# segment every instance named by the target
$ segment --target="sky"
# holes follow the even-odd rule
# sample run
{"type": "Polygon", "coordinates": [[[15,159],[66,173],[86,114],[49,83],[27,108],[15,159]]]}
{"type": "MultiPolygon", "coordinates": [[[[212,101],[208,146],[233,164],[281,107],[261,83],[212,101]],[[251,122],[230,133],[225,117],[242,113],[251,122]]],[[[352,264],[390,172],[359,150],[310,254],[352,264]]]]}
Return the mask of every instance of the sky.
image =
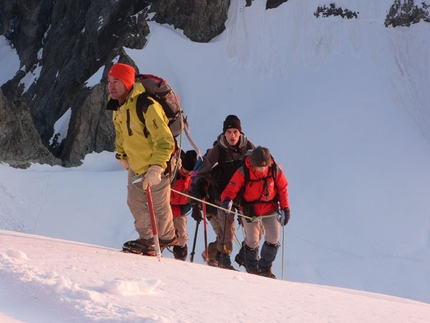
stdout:
{"type": "MultiPolygon", "coordinates": [[[[316,19],[312,14],[321,1],[310,0],[303,2],[289,1],[275,10],[264,11],[264,4],[256,1],[249,8],[237,1],[232,2],[225,32],[208,44],[192,43],[177,29],[152,23],[148,45],[142,50],[125,49],[144,73],[153,73],[166,78],[178,94],[191,126],[191,136],[203,152],[222,130],[222,122],[229,113],[241,118],[243,131],[254,144],[268,147],[288,178],[291,220],[281,235],[283,243],[273,267],[277,280],[248,275],[233,262],[238,272],[204,266],[201,255],[204,248],[203,225],[199,227],[194,263],[178,261],[166,250],[161,260],[118,253],[124,241],[137,238],[126,202],[126,174],[117,163],[112,152],[87,154],[82,166],[71,168],[35,164],[23,171],[0,163],[0,322],[364,322],[425,322],[430,316],[430,168],[429,55],[429,23],[420,23],[408,28],[385,28],[383,22],[391,1],[336,1],[337,5],[359,12],[359,19],[345,20],[335,17],[316,19]]],[[[0,59],[19,69],[19,58],[0,36],[0,59]]],[[[56,123],[56,131],[66,135],[70,112],[56,123]]],[[[190,251],[195,231],[195,221],[189,216],[188,230],[190,251]]],[[[0,83],[4,83],[15,74],[2,65],[0,83]]],[[[86,82],[90,88],[100,82],[101,70],[86,82]]],[[[243,240],[243,231],[237,228],[237,241],[243,240]]],[[[183,149],[192,149],[183,137],[183,149]]],[[[209,225],[208,238],[213,241],[214,235],[209,225]]],[[[37,78],[29,73],[23,82],[37,78]]],[[[240,249],[236,242],[234,254],[240,249]]]]}

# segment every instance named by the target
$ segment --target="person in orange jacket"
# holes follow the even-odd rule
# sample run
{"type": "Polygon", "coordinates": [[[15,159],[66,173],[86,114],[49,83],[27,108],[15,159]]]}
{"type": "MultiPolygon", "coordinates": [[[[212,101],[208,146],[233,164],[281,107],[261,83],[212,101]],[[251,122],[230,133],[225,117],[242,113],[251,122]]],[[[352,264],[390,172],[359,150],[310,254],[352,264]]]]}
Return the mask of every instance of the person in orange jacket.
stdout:
{"type": "MultiPolygon", "coordinates": [[[[187,245],[188,239],[188,235],[186,230],[187,226],[187,220],[186,215],[191,211],[191,207],[188,197],[175,192],[172,190],[171,193],[170,203],[172,208],[173,218],[176,234],[178,238],[178,243],[173,248],[174,259],[176,259],[185,261],[188,254],[188,249],[187,245]]],[[[172,188],[176,191],[184,193],[187,193],[191,185],[191,176],[196,163],[197,163],[197,154],[195,150],[189,150],[186,152],[181,151],[181,163],[176,174],[175,180],[172,184],[172,188]]]]}
{"type": "Polygon", "coordinates": [[[239,195],[241,198],[240,209],[243,215],[241,221],[245,231],[244,250],[244,265],[248,273],[256,274],[272,278],[276,278],[272,271],[272,265],[279,247],[280,231],[280,225],[285,226],[290,218],[290,210],[287,187],[288,181],[280,165],[276,164],[268,148],[257,146],[245,160],[244,165],[237,170],[221,195],[222,207],[230,210],[234,199],[239,195]],[[261,255],[259,255],[259,248],[262,237],[260,227],[264,225],[265,239],[261,249],[261,255]]]}

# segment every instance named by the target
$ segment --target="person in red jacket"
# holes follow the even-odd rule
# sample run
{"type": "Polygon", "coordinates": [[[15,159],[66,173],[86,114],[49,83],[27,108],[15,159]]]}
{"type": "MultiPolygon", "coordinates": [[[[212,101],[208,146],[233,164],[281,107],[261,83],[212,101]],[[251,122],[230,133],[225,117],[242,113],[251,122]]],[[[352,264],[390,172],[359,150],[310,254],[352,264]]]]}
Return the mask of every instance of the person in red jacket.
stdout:
{"type": "MultiPolygon", "coordinates": [[[[175,229],[178,239],[178,243],[173,248],[174,259],[176,259],[185,261],[188,254],[187,241],[188,243],[188,235],[186,230],[187,226],[187,220],[186,215],[191,211],[191,207],[188,197],[175,192],[172,189],[171,193],[170,203],[172,210],[175,229]]],[[[197,160],[197,154],[195,150],[190,150],[186,152],[181,151],[181,163],[176,174],[175,180],[172,184],[172,188],[176,191],[180,192],[187,193],[191,185],[191,176],[197,160]]]]}
{"type": "Polygon", "coordinates": [[[276,164],[268,148],[257,146],[245,160],[244,165],[237,170],[221,195],[222,207],[230,210],[233,201],[237,196],[241,196],[241,211],[243,215],[241,221],[245,231],[244,250],[244,265],[248,273],[256,274],[272,278],[276,278],[272,271],[272,264],[275,259],[279,247],[280,231],[280,225],[285,226],[290,218],[290,209],[287,190],[288,182],[280,165],[276,164]],[[261,249],[261,255],[259,255],[259,248],[262,237],[261,232],[261,226],[264,226],[265,240],[261,249]]]}

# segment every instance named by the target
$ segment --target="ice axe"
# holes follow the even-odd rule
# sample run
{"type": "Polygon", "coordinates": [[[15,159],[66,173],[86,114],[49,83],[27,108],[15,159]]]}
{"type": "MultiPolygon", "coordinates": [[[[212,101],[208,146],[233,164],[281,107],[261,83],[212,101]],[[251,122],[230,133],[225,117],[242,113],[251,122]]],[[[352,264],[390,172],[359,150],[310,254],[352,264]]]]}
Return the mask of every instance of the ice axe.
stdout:
{"type": "Polygon", "coordinates": [[[158,232],[153,203],[151,191],[149,184],[146,188],[146,192],[151,222],[152,227],[153,237],[155,245],[156,253],[158,260],[161,261],[161,251],[158,236],[158,232]]]}

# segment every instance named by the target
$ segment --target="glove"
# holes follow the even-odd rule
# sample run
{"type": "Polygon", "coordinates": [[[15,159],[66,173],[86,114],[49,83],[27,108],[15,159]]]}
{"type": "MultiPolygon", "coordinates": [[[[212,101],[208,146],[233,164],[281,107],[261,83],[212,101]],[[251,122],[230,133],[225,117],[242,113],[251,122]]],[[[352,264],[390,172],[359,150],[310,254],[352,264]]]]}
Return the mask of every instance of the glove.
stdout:
{"type": "Polygon", "coordinates": [[[161,166],[157,165],[153,165],[151,166],[150,166],[145,176],[144,177],[142,187],[143,185],[143,189],[146,189],[147,186],[153,186],[159,184],[161,181],[161,174],[162,174],[164,170],[161,166]]]}
{"type": "Polygon", "coordinates": [[[199,222],[203,219],[201,210],[202,210],[201,204],[200,203],[196,203],[192,205],[192,213],[191,215],[194,220],[198,222],[199,222]]]}
{"type": "Polygon", "coordinates": [[[128,159],[120,159],[118,160],[120,164],[123,169],[128,170],[129,168],[129,164],[127,160],[128,159]]]}
{"type": "Polygon", "coordinates": [[[281,226],[286,226],[290,219],[290,209],[288,208],[286,208],[281,211],[280,212],[280,220],[281,226]]]}
{"type": "Polygon", "coordinates": [[[201,198],[206,197],[209,186],[208,181],[203,177],[197,179],[196,184],[197,193],[199,194],[201,198]]]}
{"type": "MultiPolygon", "coordinates": [[[[230,198],[226,198],[221,204],[221,207],[230,211],[231,211],[233,203],[233,202],[230,198]]],[[[223,212],[227,215],[230,213],[223,210],[223,212]]]]}

